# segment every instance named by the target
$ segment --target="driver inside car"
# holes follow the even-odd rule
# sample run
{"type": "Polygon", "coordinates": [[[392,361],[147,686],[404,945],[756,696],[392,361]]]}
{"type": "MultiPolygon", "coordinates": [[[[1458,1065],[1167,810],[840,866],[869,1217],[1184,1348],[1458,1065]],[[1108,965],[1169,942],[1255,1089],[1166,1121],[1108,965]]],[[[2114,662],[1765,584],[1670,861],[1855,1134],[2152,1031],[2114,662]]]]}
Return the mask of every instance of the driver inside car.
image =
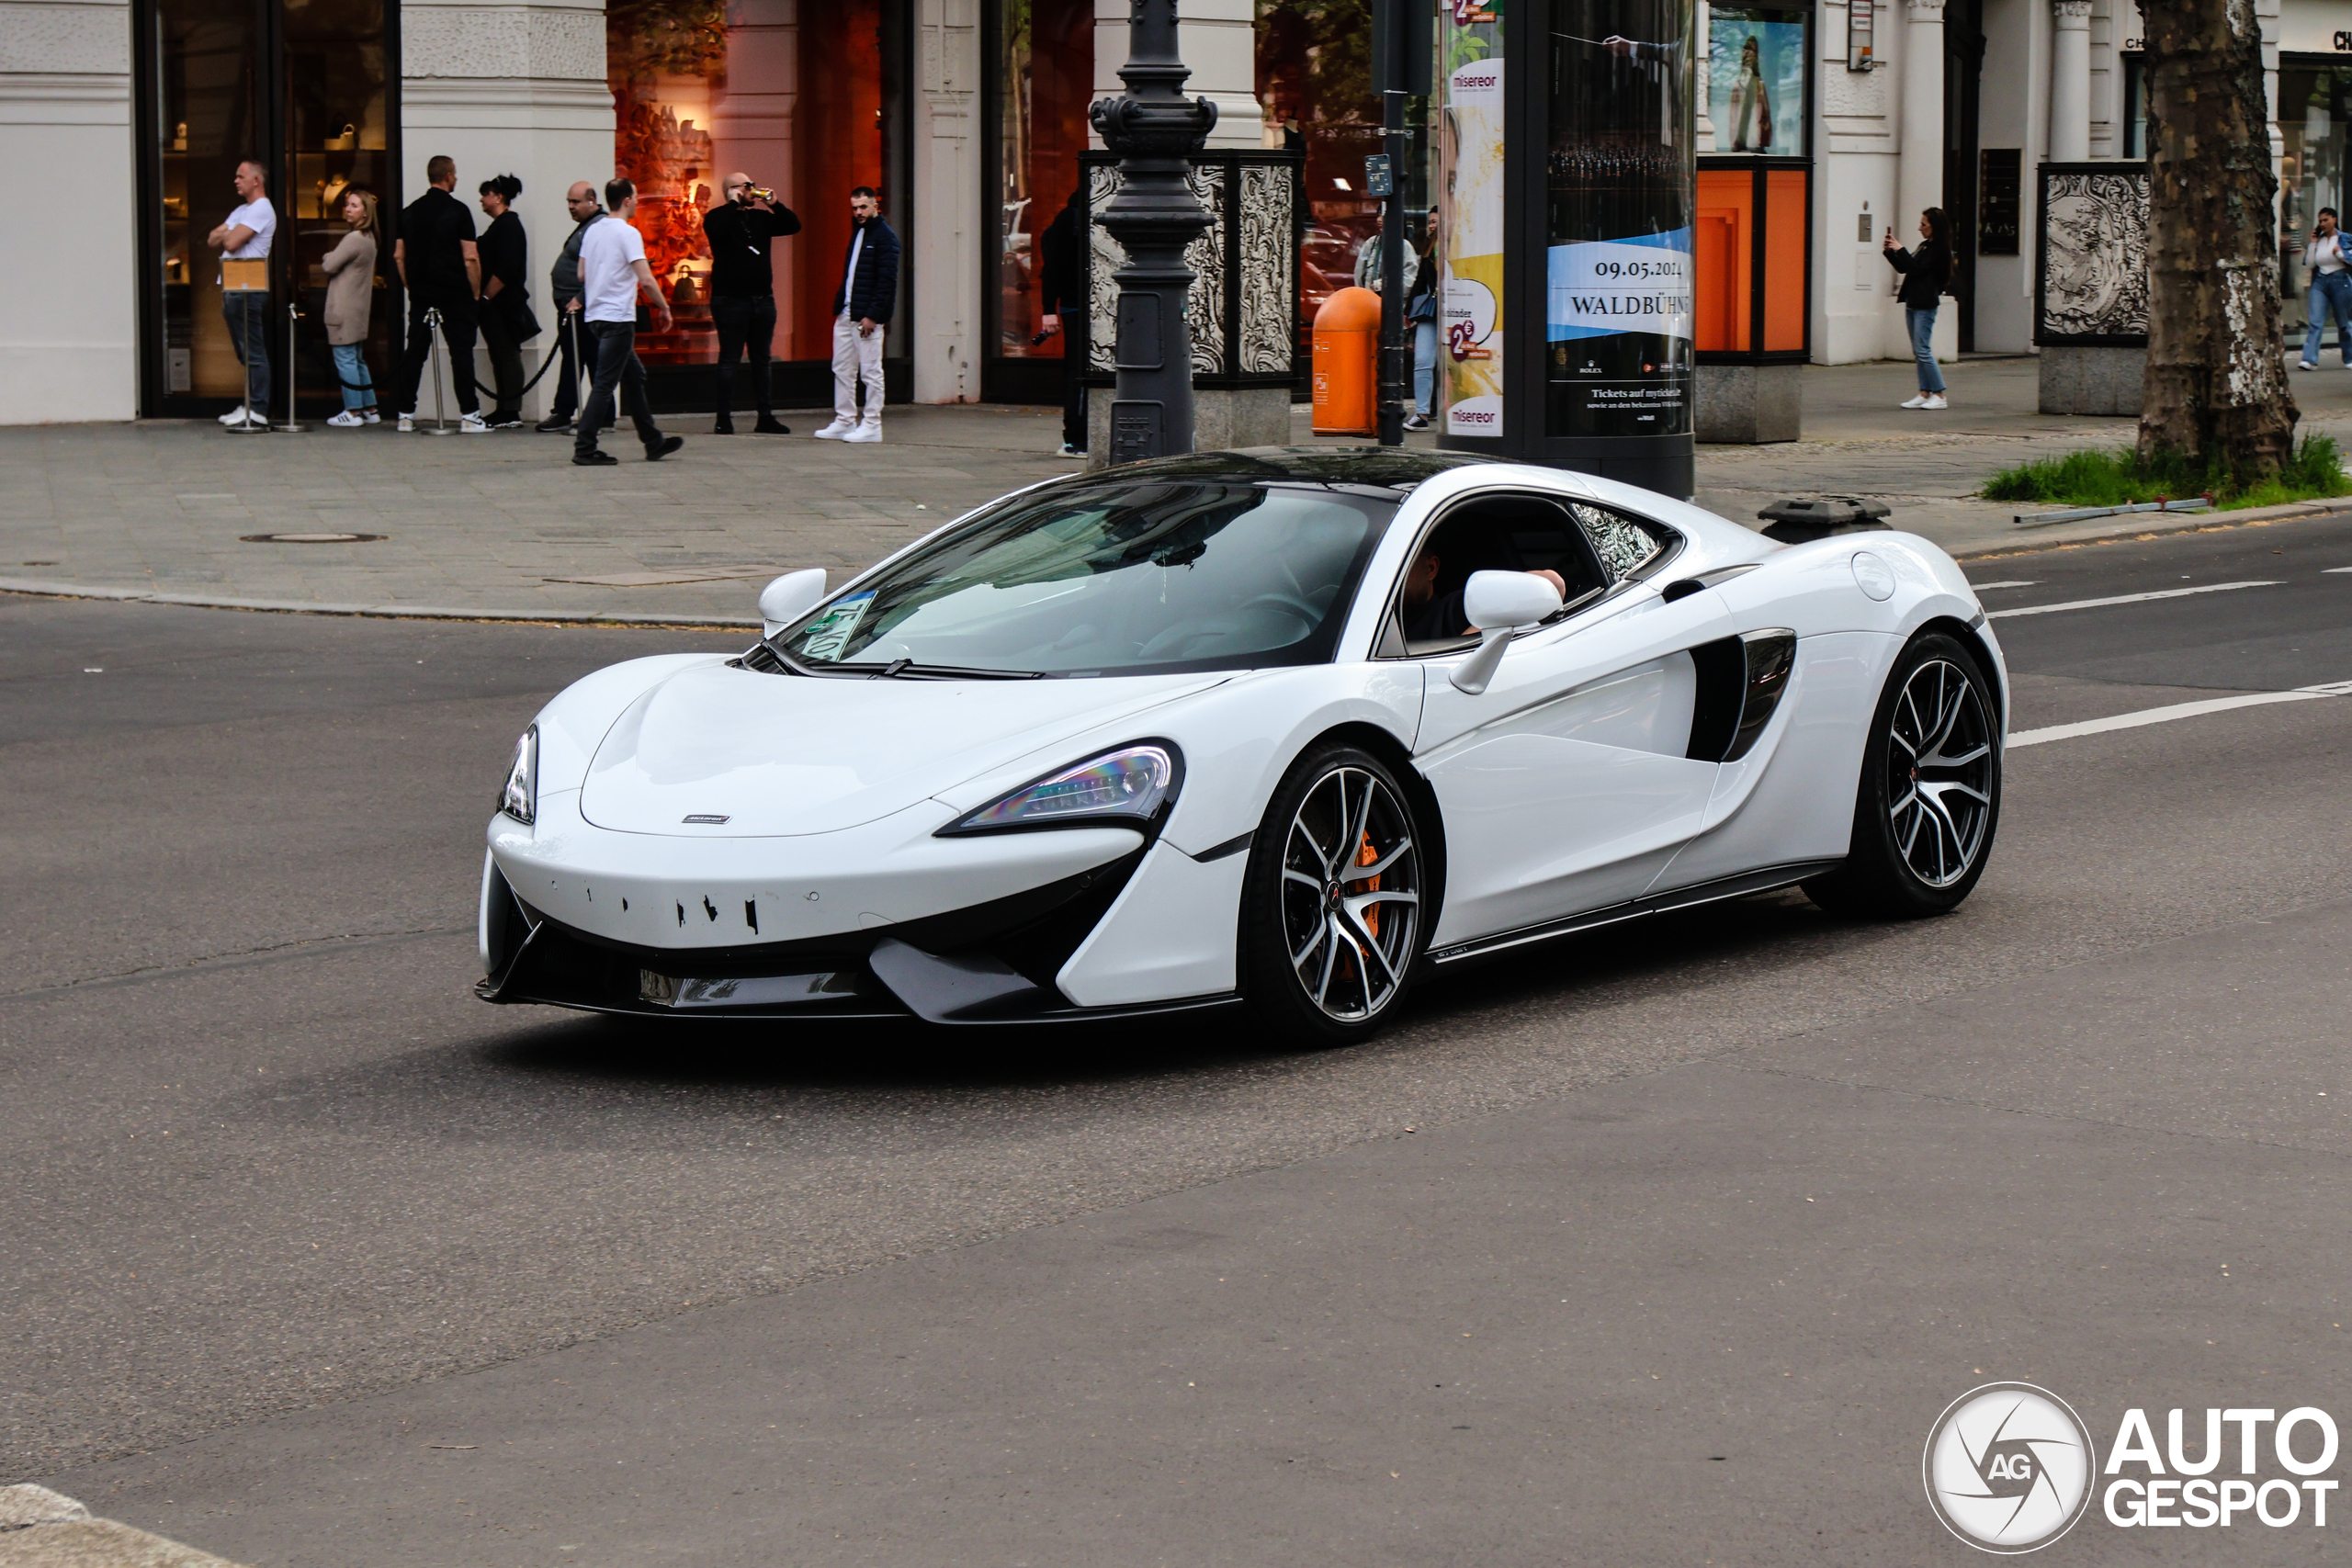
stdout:
{"type": "MultiPolygon", "coordinates": [[[[1464,590],[1459,587],[1441,596],[1435,591],[1443,570],[1434,537],[1423,549],[1406,578],[1401,604],[1405,637],[1415,643],[1478,636],[1477,628],[1468,625],[1464,603],[1464,590]]],[[[1538,569],[1530,574],[1546,581],[1566,601],[1566,581],[1557,571],[1538,569]]]]}

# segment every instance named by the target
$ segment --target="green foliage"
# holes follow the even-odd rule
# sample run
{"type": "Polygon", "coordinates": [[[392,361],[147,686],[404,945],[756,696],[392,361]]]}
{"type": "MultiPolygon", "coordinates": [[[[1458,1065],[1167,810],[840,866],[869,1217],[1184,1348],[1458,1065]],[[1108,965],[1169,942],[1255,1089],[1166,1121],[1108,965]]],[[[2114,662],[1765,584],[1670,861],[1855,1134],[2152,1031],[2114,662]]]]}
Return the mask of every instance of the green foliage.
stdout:
{"type": "Polygon", "coordinates": [[[2217,457],[2201,464],[2174,453],[2143,462],[2131,447],[2109,451],[2080,451],[2002,470],[1986,481],[1980,493],[1987,500],[2042,503],[2062,507],[2098,507],[2211,494],[2217,509],[2237,509],[2352,493],[2352,477],[2346,473],[2337,444],[2329,435],[2308,434],[2276,477],[2241,490],[2228,464],[2217,457]]]}

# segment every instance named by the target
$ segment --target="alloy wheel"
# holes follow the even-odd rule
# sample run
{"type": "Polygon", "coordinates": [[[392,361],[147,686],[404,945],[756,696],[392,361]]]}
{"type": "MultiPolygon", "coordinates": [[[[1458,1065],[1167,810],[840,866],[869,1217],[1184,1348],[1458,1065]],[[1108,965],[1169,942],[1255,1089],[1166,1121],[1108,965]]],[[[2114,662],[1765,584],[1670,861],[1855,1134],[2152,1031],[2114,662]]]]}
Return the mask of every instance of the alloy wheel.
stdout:
{"type": "Polygon", "coordinates": [[[1931,889],[1950,886],[1965,876],[1983,849],[1992,813],[1994,744],[1986,705],[1969,672],[1951,660],[1931,658],[1911,672],[1894,708],[1888,737],[1887,807],[1894,847],[1914,876],[1931,889]]]}
{"type": "Polygon", "coordinates": [[[1307,1000],[1332,1021],[1357,1025],[1375,1017],[1400,993],[1417,941],[1421,889],[1419,852],[1412,840],[1410,818],[1386,783],[1366,769],[1342,765],[1329,770],[1307,790],[1287,830],[1282,859],[1281,903],[1286,955],[1307,1000]]]}

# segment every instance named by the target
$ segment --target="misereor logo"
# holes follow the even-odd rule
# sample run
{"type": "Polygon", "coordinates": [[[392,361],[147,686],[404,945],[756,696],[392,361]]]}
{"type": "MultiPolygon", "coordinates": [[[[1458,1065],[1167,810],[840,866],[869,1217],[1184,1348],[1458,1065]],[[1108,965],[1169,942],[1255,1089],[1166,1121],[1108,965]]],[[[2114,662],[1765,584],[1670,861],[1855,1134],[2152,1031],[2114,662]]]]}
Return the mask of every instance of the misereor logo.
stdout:
{"type": "Polygon", "coordinates": [[[1998,1382],[1971,1390],[1948,1407],[1931,1428],[1923,1457],[1923,1476],[1929,1502],[1940,1522],[1968,1544],[1992,1553],[2011,1554],[2033,1551],[2059,1539],[2080,1519],[2090,1499],[2096,1460],[2089,1431],[2069,1405],[2044,1389],[2026,1383],[1998,1382]]]}

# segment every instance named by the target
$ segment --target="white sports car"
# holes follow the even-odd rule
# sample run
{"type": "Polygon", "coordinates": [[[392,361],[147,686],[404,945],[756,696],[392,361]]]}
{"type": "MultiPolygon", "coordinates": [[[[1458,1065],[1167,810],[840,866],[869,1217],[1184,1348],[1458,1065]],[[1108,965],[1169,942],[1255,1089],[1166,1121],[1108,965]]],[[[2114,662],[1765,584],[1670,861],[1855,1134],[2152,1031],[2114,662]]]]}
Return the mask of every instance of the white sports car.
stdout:
{"type": "Polygon", "coordinates": [[[522,738],[488,840],[479,918],[483,998],[662,1017],[816,1020],[901,1016],[951,1025],[1094,1019],[1238,1005],[1297,1034],[1340,1042],[1375,1030],[1430,971],[1615,921],[1795,884],[1832,910],[1917,917],[1957,906],[1981,875],[1997,823],[2007,693],[2000,652],[1961,570],[1925,539],[1885,531],[1787,547],[1669,498],[1575,473],[1423,451],[1318,448],[1206,453],[1048,481],[988,504],[826,593],[821,571],[779,577],[761,597],[765,634],[743,654],[643,657],[600,671],[557,696],[522,738]]]}

